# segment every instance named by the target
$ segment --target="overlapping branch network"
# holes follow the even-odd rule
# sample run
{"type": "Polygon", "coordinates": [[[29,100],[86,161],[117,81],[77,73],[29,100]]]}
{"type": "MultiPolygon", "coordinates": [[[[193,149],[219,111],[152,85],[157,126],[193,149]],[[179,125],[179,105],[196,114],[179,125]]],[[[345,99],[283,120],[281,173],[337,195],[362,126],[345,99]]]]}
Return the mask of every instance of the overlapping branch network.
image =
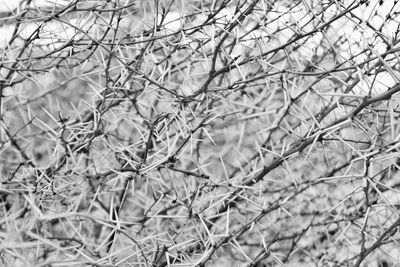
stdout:
{"type": "Polygon", "coordinates": [[[397,1],[388,4],[381,1],[229,1],[70,1],[48,2],[23,0],[16,9],[2,13],[1,68],[0,148],[1,194],[1,260],[6,264],[34,263],[40,266],[55,264],[107,266],[135,265],[164,266],[183,264],[199,266],[237,264],[245,266],[265,266],[281,264],[311,266],[349,265],[360,266],[365,262],[382,266],[397,262],[399,216],[398,212],[399,98],[399,19],[400,5],[397,1]]]}

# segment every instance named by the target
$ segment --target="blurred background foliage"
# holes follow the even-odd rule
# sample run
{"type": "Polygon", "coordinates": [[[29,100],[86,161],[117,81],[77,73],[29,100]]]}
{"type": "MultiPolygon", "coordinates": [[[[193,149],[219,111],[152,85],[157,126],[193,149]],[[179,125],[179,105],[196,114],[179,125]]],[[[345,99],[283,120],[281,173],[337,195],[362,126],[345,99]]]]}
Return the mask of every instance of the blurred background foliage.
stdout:
{"type": "Polygon", "coordinates": [[[0,215],[0,257],[4,266],[88,266],[218,266],[230,264],[241,266],[386,266],[398,264],[399,140],[399,19],[400,5],[398,1],[294,1],[236,0],[192,1],[188,0],[120,1],[33,1],[27,1],[1,6],[0,125],[0,215]]]}

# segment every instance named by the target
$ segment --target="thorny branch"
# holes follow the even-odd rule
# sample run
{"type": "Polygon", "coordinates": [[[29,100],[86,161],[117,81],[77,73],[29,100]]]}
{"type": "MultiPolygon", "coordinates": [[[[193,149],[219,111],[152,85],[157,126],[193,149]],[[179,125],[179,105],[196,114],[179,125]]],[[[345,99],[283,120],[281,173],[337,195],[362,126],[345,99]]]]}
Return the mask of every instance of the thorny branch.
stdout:
{"type": "Polygon", "coordinates": [[[2,265],[34,264],[40,266],[59,264],[105,266],[173,266],[179,264],[194,266],[219,266],[233,264],[247,266],[270,266],[278,264],[328,266],[388,266],[397,264],[399,216],[398,210],[399,133],[400,50],[399,1],[242,1],[238,0],[192,1],[159,0],[153,1],[39,1],[23,1],[14,9],[1,12],[0,25],[7,33],[0,43],[0,166],[1,176],[0,257],[2,265]]]}

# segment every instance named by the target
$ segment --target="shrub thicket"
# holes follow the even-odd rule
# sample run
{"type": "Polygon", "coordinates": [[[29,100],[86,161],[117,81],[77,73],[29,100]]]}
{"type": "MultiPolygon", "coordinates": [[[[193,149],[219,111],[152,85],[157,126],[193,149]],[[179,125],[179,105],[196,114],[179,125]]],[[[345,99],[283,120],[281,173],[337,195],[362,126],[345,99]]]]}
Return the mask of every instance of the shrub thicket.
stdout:
{"type": "Polygon", "coordinates": [[[0,120],[0,215],[0,259],[4,266],[224,266],[368,266],[387,266],[399,263],[399,163],[400,127],[399,123],[400,59],[399,1],[338,0],[334,1],[290,0],[159,0],[149,1],[110,0],[36,1],[25,0],[13,10],[1,13],[0,120]]]}

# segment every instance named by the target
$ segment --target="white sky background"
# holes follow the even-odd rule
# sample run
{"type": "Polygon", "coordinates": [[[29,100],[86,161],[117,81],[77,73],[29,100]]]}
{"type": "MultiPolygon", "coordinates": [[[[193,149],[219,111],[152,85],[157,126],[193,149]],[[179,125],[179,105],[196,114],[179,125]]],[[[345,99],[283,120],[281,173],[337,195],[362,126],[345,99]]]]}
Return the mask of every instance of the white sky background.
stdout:
{"type": "MultiPolygon", "coordinates": [[[[384,21],[385,16],[390,12],[394,13],[392,9],[395,0],[384,0],[382,5],[379,5],[380,0],[371,0],[369,6],[363,5],[352,12],[366,22],[371,23],[377,30],[382,24],[386,24],[381,31],[389,41],[393,38],[398,26],[399,20],[397,22],[393,21],[388,22],[384,21]],[[374,14],[377,9],[378,13],[374,14]]],[[[376,34],[365,25],[361,24],[359,26],[360,31],[356,31],[353,29],[354,23],[349,23],[345,25],[337,25],[338,28],[337,35],[341,35],[346,36],[346,39],[353,43],[354,47],[349,47],[349,55],[343,55],[344,60],[355,54],[360,48],[360,42],[365,45],[376,34]]],[[[386,90],[400,81],[400,74],[397,72],[381,72],[377,77],[375,82],[373,94],[378,94],[386,90]]],[[[181,28],[181,24],[180,19],[181,15],[177,12],[170,12],[163,22],[166,28],[172,32],[175,32],[181,28]]],[[[364,94],[368,91],[370,80],[362,79],[355,89],[355,93],[364,94]]],[[[220,13],[221,16],[225,16],[224,20],[229,20],[233,18],[233,7],[232,10],[226,9],[220,13]]],[[[382,42],[381,46],[374,45],[372,49],[376,54],[380,54],[384,52],[386,47],[382,42]]],[[[302,51],[303,57],[311,59],[310,46],[308,51],[302,51]]],[[[236,46],[233,52],[232,56],[243,54],[242,51],[235,51],[235,49],[239,50],[241,47],[236,46]]],[[[269,25],[269,27],[278,27],[279,20],[275,20],[276,24],[269,25]]],[[[397,2],[395,9],[400,12],[400,2],[397,2]]],[[[305,21],[309,20],[309,17],[304,17],[305,21]]],[[[307,30],[312,30],[312,28],[307,30]]]]}
{"type": "MultiPolygon", "coordinates": [[[[370,5],[366,8],[364,4],[362,7],[355,10],[354,13],[361,16],[367,21],[373,24],[378,25],[382,23],[382,21],[380,18],[371,16],[371,9],[372,11],[377,3],[378,5],[378,0],[372,0],[370,5]]],[[[0,0],[0,14],[15,11],[13,12],[18,12],[18,8],[20,4],[26,0],[0,0]]],[[[59,6],[63,6],[71,2],[67,0],[33,0],[31,5],[39,8],[59,6]]],[[[167,27],[172,31],[178,30],[181,26],[179,18],[182,15],[178,12],[170,12],[164,21],[167,23],[167,27]]],[[[389,12],[391,7],[393,6],[394,0],[385,0],[383,5],[379,7],[379,14],[383,17],[389,12]]],[[[398,26],[393,21],[391,25],[387,25],[386,29],[389,29],[387,34],[390,35],[390,32],[394,32],[398,26]]],[[[231,10],[226,10],[226,19],[229,19],[229,16],[233,16],[230,13],[231,10]]],[[[7,34],[0,36],[0,43],[4,43],[4,40],[7,34]]],[[[361,38],[358,35],[354,36],[354,32],[352,32],[352,38],[361,38]]],[[[0,25],[2,24],[1,22],[2,18],[0,18],[0,25]]],[[[4,25],[0,26],[4,28],[4,25]]],[[[400,8],[399,2],[398,7],[400,8]]]]}
{"type": "Polygon", "coordinates": [[[0,0],[0,11],[1,13],[6,12],[8,12],[13,10],[17,8],[19,4],[20,0],[7,1],[5,0],[0,0]]]}
{"type": "MultiPolygon", "coordinates": [[[[385,0],[382,6],[376,7],[380,0],[372,0],[367,8],[364,4],[353,12],[379,29],[379,27],[382,23],[387,23],[382,20],[393,5],[394,0],[385,0]],[[373,14],[375,10],[379,10],[377,17],[373,14]]],[[[61,40],[66,41],[75,36],[76,32],[72,27],[67,27],[59,22],[49,22],[43,29],[43,35],[40,41],[46,44],[50,44],[54,47],[63,43],[51,44],[52,37],[56,36],[61,40]],[[49,38],[46,38],[46,31],[49,36],[49,38]]],[[[363,31],[368,28],[361,24],[359,32],[353,30],[350,25],[344,25],[338,29],[338,35],[343,35],[355,43],[360,41],[366,44],[370,35],[375,34],[370,31],[363,31]]],[[[0,49],[6,46],[14,28],[12,23],[7,23],[4,18],[0,18],[0,49]]],[[[18,13],[20,4],[24,5],[25,0],[0,0],[0,16],[12,12],[18,13]]],[[[167,29],[174,32],[181,28],[180,13],[171,11],[166,18],[164,22],[167,29]]],[[[33,0],[30,6],[35,6],[38,8],[50,8],[55,6],[64,6],[71,1],[66,0],[33,0]]],[[[400,80],[400,74],[397,78],[387,72],[380,74],[379,81],[382,86],[377,85],[376,91],[384,90],[388,87],[400,80]]],[[[384,26],[383,32],[389,40],[393,37],[393,34],[396,30],[398,24],[393,22],[384,26]]],[[[25,25],[20,35],[27,36],[39,26],[32,22],[31,25],[25,25]]],[[[76,22],[76,25],[82,28],[90,24],[90,18],[84,18],[87,20],[82,22],[82,19],[76,22]]],[[[232,15],[229,10],[225,10],[224,15],[226,15],[225,20],[229,20],[232,15]]],[[[382,53],[383,47],[376,46],[372,48],[377,53],[382,53]]],[[[364,87],[363,82],[359,83],[360,88],[364,87]]],[[[400,12],[400,1],[397,6],[400,12]]],[[[240,55],[243,51],[236,51],[240,55]]],[[[70,23],[74,23],[73,18],[70,23]]],[[[351,53],[356,52],[352,49],[351,53]]],[[[304,54],[307,59],[306,51],[304,54]]]]}
{"type": "MultiPolygon", "coordinates": [[[[0,0],[0,13],[13,11],[13,10],[17,9],[21,2],[23,2],[23,0],[0,0]]],[[[59,5],[64,5],[68,3],[70,1],[66,0],[33,0],[32,2],[33,4],[38,6],[39,7],[53,6],[54,4],[59,5]]]]}
{"type": "MultiPolygon", "coordinates": [[[[18,8],[20,4],[23,0],[0,0],[0,13],[13,11],[17,9],[19,9],[18,8]]],[[[41,7],[54,5],[56,2],[57,6],[59,4],[64,4],[68,2],[69,1],[63,0],[33,0],[34,4],[41,7]]]]}

